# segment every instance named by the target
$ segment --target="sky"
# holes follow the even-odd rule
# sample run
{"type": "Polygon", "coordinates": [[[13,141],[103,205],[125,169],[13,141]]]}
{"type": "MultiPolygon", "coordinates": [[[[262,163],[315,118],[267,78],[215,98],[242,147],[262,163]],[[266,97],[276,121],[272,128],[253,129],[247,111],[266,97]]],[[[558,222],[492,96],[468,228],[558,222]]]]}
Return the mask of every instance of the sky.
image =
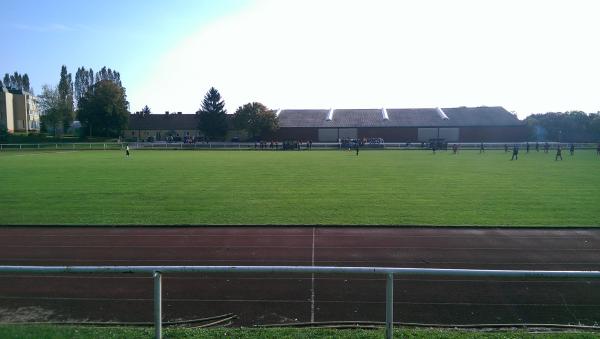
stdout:
{"type": "Polygon", "coordinates": [[[196,112],[204,95],[212,85],[219,90],[230,114],[245,103],[258,101],[273,109],[298,108],[396,108],[482,106],[502,106],[523,118],[530,114],[554,111],[582,110],[590,113],[600,111],[600,29],[596,23],[600,5],[596,0],[319,0],[170,0],[9,1],[1,0],[0,27],[3,33],[3,50],[0,54],[0,73],[28,73],[35,91],[39,93],[43,84],[57,85],[63,63],[73,75],[80,65],[97,70],[104,66],[119,70],[133,112],[148,104],[154,114],[166,111],[196,112]]]}

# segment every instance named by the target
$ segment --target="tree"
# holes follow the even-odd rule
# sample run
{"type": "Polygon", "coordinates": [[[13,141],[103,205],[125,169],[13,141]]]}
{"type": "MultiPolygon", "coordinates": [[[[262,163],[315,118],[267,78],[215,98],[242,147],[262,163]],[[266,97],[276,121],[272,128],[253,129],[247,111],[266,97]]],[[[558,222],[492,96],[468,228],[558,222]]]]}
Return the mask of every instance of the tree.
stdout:
{"type": "Polygon", "coordinates": [[[5,73],[2,83],[7,89],[16,90],[22,90],[27,92],[31,92],[29,77],[26,73],[22,75],[16,71],[11,75],[5,73]]]}
{"type": "Polygon", "coordinates": [[[86,131],[89,131],[89,135],[116,136],[120,135],[122,130],[126,128],[129,115],[129,106],[124,88],[109,80],[103,80],[98,82],[80,99],[78,107],[78,118],[86,131]]]}
{"type": "Polygon", "coordinates": [[[75,76],[74,89],[74,99],[77,104],[81,98],[89,89],[93,85],[93,81],[90,77],[90,72],[93,77],[93,72],[90,68],[90,71],[89,71],[82,67],[78,68],[75,76]]]}
{"type": "Polygon", "coordinates": [[[278,120],[276,114],[261,103],[256,102],[252,102],[239,107],[234,114],[234,126],[239,129],[245,130],[252,139],[256,140],[257,137],[263,140],[273,137],[274,133],[278,128],[278,120]]]}
{"type": "Polygon", "coordinates": [[[596,118],[594,114],[589,115],[584,112],[578,111],[573,111],[569,112],[551,112],[543,114],[535,114],[528,117],[525,120],[532,129],[533,139],[541,141],[545,140],[549,140],[567,142],[587,142],[600,140],[600,136],[595,129],[594,119],[596,118]]]}
{"type": "Polygon", "coordinates": [[[66,113],[66,107],[64,107],[64,103],[61,99],[58,90],[45,84],[42,88],[42,92],[40,96],[38,96],[38,105],[41,115],[42,123],[47,127],[53,127],[55,138],[59,132],[66,113]]]}
{"type": "Polygon", "coordinates": [[[149,116],[151,113],[151,112],[150,108],[146,105],[145,105],[142,110],[135,113],[136,114],[141,115],[145,117],[145,116],[149,116]]]}
{"type": "Polygon", "coordinates": [[[30,81],[27,73],[25,73],[22,78],[22,90],[26,91],[31,93],[32,91],[31,87],[30,86],[30,81]]]}
{"type": "Polygon", "coordinates": [[[68,129],[75,116],[74,110],[73,97],[73,86],[71,73],[67,73],[67,69],[64,64],[61,69],[60,80],[58,86],[58,93],[64,109],[63,124],[65,130],[68,129]]]}
{"type": "Polygon", "coordinates": [[[219,92],[213,87],[211,87],[204,97],[201,108],[197,113],[199,117],[199,128],[208,139],[223,138],[227,132],[228,126],[224,101],[222,100],[219,92]]]}
{"type": "Polygon", "coordinates": [[[122,84],[120,78],[120,73],[104,66],[97,74],[96,72],[96,82],[103,81],[101,80],[106,80],[111,81],[120,86],[122,86],[122,84]]]}

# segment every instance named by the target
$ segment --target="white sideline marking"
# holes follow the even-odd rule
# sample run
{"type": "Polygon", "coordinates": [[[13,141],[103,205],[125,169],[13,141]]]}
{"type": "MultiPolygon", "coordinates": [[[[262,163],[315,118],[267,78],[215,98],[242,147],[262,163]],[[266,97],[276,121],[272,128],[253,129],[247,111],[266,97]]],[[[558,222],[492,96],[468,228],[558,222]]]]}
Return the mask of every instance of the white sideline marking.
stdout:
{"type": "MultiPolygon", "coordinates": [[[[315,319],[315,282],[314,271],[311,275],[311,323],[314,323],[315,319]]],[[[313,227],[312,232],[312,256],[311,263],[312,267],[314,267],[315,259],[315,227],[313,227]]]]}
{"type": "Polygon", "coordinates": [[[37,155],[54,154],[67,153],[71,153],[80,152],[77,150],[73,150],[69,151],[50,151],[42,153],[36,153],[20,154],[16,154],[13,156],[24,156],[37,155]]]}

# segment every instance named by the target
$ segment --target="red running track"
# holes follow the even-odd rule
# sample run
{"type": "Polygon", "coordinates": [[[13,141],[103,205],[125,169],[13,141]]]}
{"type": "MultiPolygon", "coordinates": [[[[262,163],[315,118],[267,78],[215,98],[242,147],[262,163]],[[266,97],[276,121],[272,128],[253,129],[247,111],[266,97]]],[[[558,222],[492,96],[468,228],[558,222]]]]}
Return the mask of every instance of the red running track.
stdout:
{"type": "MultiPolygon", "coordinates": [[[[325,227],[4,227],[0,229],[0,265],[311,265],[507,269],[573,270],[600,270],[600,229],[397,228],[325,227]]],[[[357,320],[384,321],[385,278],[381,276],[298,275],[289,274],[265,275],[211,274],[207,275],[165,275],[163,279],[163,309],[165,320],[198,318],[232,312],[239,315],[238,325],[316,321],[357,320]]],[[[558,280],[492,279],[425,277],[398,277],[395,281],[395,320],[405,322],[460,324],[485,323],[553,323],[594,325],[600,318],[600,281],[562,279],[558,280]]],[[[144,276],[116,275],[61,275],[45,276],[23,275],[1,275],[0,280],[0,321],[152,321],[152,278],[144,276]]]]}

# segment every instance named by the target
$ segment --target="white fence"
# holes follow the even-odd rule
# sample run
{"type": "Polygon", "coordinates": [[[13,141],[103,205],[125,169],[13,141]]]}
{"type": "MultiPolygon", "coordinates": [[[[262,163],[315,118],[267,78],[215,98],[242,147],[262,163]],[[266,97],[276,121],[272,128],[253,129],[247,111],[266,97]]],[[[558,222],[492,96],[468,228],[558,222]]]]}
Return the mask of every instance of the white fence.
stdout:
{"type": "MultiPolygon", "coordinates": [[[[16,144],[0,144],[0,151],[64,151],[75,150],[79,151],[86,150],[123,150],[127,144],[133,149],[148,150],[242,150],[275,151],[283,150],[283,143],[279,142],[275,144],[267,143],[261,147],[259,143],[237,142],[208,142],[189,143],[177,142],[173,143],[161,142],[125,142],[121,143],[58,143],[16,144]]],[[[378,150],[430,150],[429,143],[407,142],[405,143],[389,143],[367,144],[359,147],[363,150],[373,149],[378,150]]],[[[313,143],[309,146],[305,141],[290,150],[337,150],[356,147],[337,143],[313,143]]],[[[485,150],[504,150],[506,146],[511,150],[516,143],[522,151],[526,151],[527,142],[503,142],[501,143],[483,143],[485,150]]],[[[462,150],[479,150],[482,143],[448,143],[448,150],[455,144],[462,150]]],[[[575,150],[588,149],[596,149],[597,144],[589,143],[574,143],[575,150]]],[[[555,150],[559,142],[548,142],[549,148],[555,150]]],[[[536,151],[536,143],[530,141],[529,145],[530,151],[536,151]]],[[[567,151],[571,143],[560,143],[563,150],[567,151]]],[[[538,143],[539,151],[543,151],[545,143],[538,143]]]]}

